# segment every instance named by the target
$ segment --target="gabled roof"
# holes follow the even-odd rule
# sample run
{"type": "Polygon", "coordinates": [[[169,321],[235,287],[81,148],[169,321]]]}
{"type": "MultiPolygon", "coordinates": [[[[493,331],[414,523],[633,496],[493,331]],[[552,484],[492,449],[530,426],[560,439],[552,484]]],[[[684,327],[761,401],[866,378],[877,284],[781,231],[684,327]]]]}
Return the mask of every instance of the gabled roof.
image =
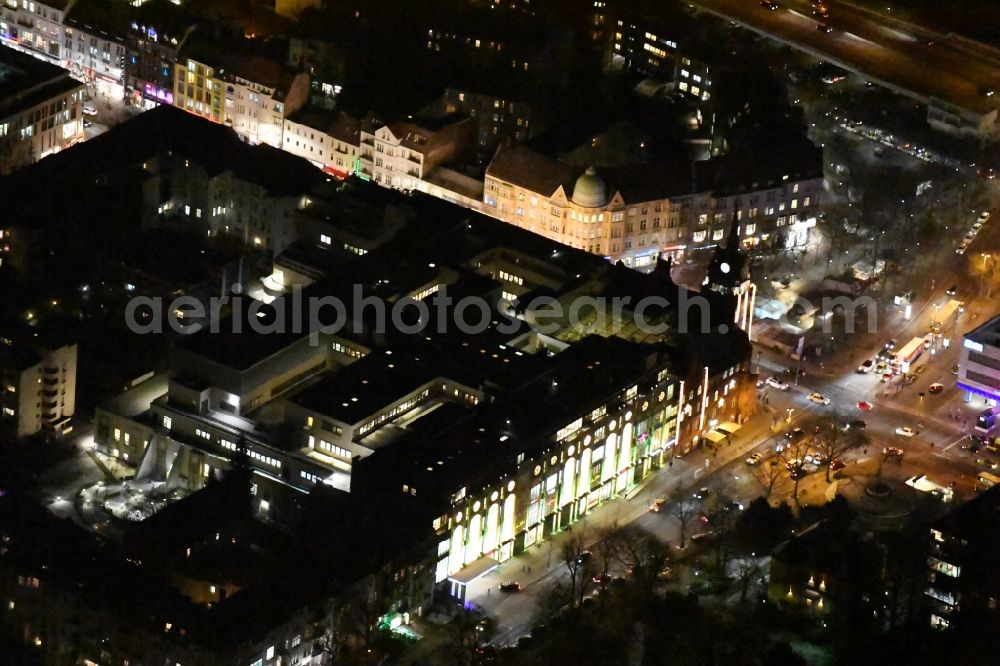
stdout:
{"type": "Polygon", "coordinates": [[[523,146],[513,146],[500,149],[486,169],[486,175],[547,196],[551,195],[562,185],[568,193],[574,180],[575,169],[562,164],[523,146]]]}

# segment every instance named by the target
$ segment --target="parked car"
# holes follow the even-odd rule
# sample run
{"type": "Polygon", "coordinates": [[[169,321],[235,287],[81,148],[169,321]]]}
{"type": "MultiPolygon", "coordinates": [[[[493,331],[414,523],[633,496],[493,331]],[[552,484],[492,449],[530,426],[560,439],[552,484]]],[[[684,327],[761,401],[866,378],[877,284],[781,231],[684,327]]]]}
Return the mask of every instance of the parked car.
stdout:
{"type": "Polygon", "coordinates": [[[585,550],[580,552],[576,558],[576,562],[579,564],[589,561],[593,556],[592,552],[588,550],[585,550]]]}
{"type": "Polygon", "coordinates": [[[766,384],[771,387],[781,391],[785,391],[789,389],[789,384],[774,376],[773,376],[766,379],[766,384]]]}
{"type": "Polygon", "coordinates": [[[829,468],[836,471],[837,470],[842,469],[847,465],[843,461],[838,458],[833,458],[829,463],[829,468]]]}
{"type": "Polygon", "coordinates": [[[977,221],[984,224],[989,220],[991,215],[989,211],[983,211],[979,216],[977,221]]]}
{"type": "Polygon", "coordinates": [[[871,359],[866,360],[858,367],[857,372],[863,374],[868,374],[872,369],[874,365],[874,361],[871,359]]]}
{"type": "Polygon", "coordinates": [[[707,487],[702,487],[693,494],[694,499],[699,500],[703,500],[711,494],[711,489],[707,487]]]}
{"type": "Polygon", "coordinates": [[[778,9],[779,7],[778,3],[771,0],[760,0],[760,5],[766,9],[773,11],[778,9]]]}
{"type": "Polygon", "coordinates": [[[907,426],[900,426],[895,429],[895,434],[908,438],[913,437],[916,433],[911,427],[907,426]]]}
{"type": "Polygon", "coordinates": [[[97,115],[97,111],[96,107],[92,104],[87,103],[83,105],[82,110],[85,115],[90,115],[92,116],[97,115]]]}
{"type": "Polygon", "coordinates": [[[763,459],[763,455],[759,452],[755,452],[750,455],[746,460],[746,464],[752,466],[756,465],[763,459]]]}
{"type": "Polygon", "coordinates": [[[873,407],[872,403],[865,401],[859,401],[856,405],[859,410],[866,412],[871,411],[873,407]]]}
{"type": "Polygon", "coordinates": [[[822,394],[817,392],[809,394],[808,399],[815,404],[827,405],[831,402],[829,398],[822,394]]]}
{"type": "Polygon", "coordinates": [[[903,450],[897,447],[890,446],[883,449],[883,455],[890,457],[901,457],[903,454],[903,450]]]}
{"type": "Polygon", "coordinates": [[[667,499],[663,497],[659,497],[654,499],[650,506],[650,511],[659,512],[666,503],[667,499]]]}
{"type": "Polygon", "coordinates": [[[519,582],[513,581],[509,581],[498,585],[501,592],[509,593],[513,593],[520,592],[522,588],[519,582]]]}
{"type": "Polygon", "coordinates": [[[844,426],[844,430],[849,430],[853,429],[858,430],[864,430],[868,427],[866,421],[862,420],[853,420],[849,422],[844,426]]]}
{"type": "Polygon", "coordinates": [[[933,394],[937,394],[942,392],[944,388],[944,385],[940,383],[932,383],[928,388],[929,393],[933,394]]]}

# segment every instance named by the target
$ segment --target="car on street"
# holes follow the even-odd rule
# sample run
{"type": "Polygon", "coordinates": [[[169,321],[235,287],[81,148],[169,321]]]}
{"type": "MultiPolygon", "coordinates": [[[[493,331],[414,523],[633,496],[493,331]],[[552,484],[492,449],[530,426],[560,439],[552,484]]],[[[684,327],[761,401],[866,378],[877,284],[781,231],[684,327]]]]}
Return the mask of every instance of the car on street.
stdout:
{"type": "Polygon", "coordinates": [[[92,116],[97,115],[97,109],[93,104],[87,103],[83,105],[82,110],[85,115],[90,115],[92,116]]]}
{"type": "Polygon", "coordinates": [[[659,512],[666,503],[667,499],[663,497],[659,497],[654,499],[650,506],[650,511],[659,512]]]}
{"type": "Polygon", "coordinates": [[[795,442],[801,439],[806,435],[803,429],[796,427],[786,432],[784,436],[790,442],[795,442]]]}
{"type": "Polygon", "coordinates": [[[890,446],[883,449],[883,455],[887,457],[901,457],[903,454],[903,450],[897,447],[890,446]]]}
{"type": "Polygon", "coordinates": [[[942,392],[944,388],[944,385],[940,383],[932,383],[928,388],[929,393],[933,394],[937,394],[942,392]]]}
{"type": "Polygon", "coordinates": [[[771,387],[777,390],[784,391],[789,389],[789,384],[774,376],[770,376],[766,381],[766,384],[771,387]]]}
{"type": "Polygon", "coordinates": [[[837,458],[833,458],[829,463],[829,468],[834,471],[838,470],[843,469],[846,465],[841,459],[837,458]]]}
{"type": "Polygon", "coordinates": [[[867,427],[867,423],[863,420],[852,420],[845,424],[843,430],[865,430],[867,427]]]}
{"type": "Polygon", "coordinates": [[[959,373],[959,366],[955,363],[950,369],[951,374],[956,375],[959,373]]]}
{"type": "Polygon", "coordinates": [[[834,31],[831,26],[824,24],[817,24],[817,30],[823,33],[828,34],[834,31]]]}
{"type": "Polygon", "coordinates": [[[872,403],[865,401],[859,401],[856,405],[857,408],[862,411],[867,412],[871,411],[873,407],[872,403]]]}
{"type": "Polygon", "coordinates": [[[710,539],[715,535],[714,530],[709,532],[705,532],[692,535],[690,539],[692,543],[698,543],[706,541],[710,539]]]}
{"type": "Polygon", "coordinates": [[[969,240],[964,240],[958,247],[955,252],[960,255],[964,254],[968,248],[969,244],[969,240]]]}
{"type": "Polygon", "coordinates": [[[766,9],[773,11],[778,9],[779,7],[778,3],[774,2],[771,0],[760,0],[760,5],[766,9]]]}
{"type": "Polygon", "coordinates": [[[979,216],[977,222],[984,224],[989,220],[991,215],[989,211],[983,211],[979,216]]]}
{"type": "Polygon", "coordinates": [[[502,592],[507,593],[513,593],[520,592],[522,588],[519,582],[513,581],[509,581],[500,584],[498,589],[502,592]]]}
{"type": "Polygon", "coordinates": [[[702,487],[693,494],[694,499],[699,500],[703,500],[711,494],[711,489],[707,487],[702,487]]]}
{"type": "Polygon", "coordinates": [[[746,460],[746,464],[750,466],[756,465],[763,459],[763,455],[759,452],[755,452],[750,455],[746,460]]]}
{"type": "Polygon", "coordinates": [[[917,433],[911,427],[907,426],[900,426],[895,429],[895,434],[900,436],[909,438],[914,436],[917,433]]]}
{"type": "Polygon", "coordinates": [[[808,399],[815,404],[827,405],[831,402],[829,398],[822,394],[817,392],[809,394],[808,399]]]}
{"type": "Polygon", "coordinates": [[[593,553],[588,550],[584,550],[579,553],[575,559],[578,564],[582,564],[588,561],[593,557],[593,553]]]}
{"type": "Polygon", "coordinates": [[[862,364],[858,366],[857,372],[863,374],[867,374],[871,371],[875,364],[872,359],[866,359],[862,364]]]}

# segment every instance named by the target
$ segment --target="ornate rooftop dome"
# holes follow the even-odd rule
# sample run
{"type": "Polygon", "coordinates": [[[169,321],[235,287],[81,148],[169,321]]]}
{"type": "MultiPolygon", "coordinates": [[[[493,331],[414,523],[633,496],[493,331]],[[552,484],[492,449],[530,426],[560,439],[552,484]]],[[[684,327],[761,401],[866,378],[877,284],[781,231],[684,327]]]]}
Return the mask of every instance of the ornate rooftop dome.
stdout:
{"type": "Polygon", "coordinates": [[[574,186],[572,197],[572,201],[579,206],[589,208],[596,208],[603,207],[607,202],[606,186],[604,181],[597,175],[596,170],[592,167],[588,167],[584,173],[577,180],[574,186]]]}

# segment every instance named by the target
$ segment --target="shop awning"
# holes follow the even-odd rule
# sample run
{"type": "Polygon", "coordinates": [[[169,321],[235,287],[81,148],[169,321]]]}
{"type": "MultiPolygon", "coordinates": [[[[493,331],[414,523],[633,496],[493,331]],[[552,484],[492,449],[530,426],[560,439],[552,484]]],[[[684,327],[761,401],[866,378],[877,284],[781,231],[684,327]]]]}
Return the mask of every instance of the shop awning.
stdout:
{"type": "Polygon", "coordinates": [[[704,437],[713,443],[718,443],[725,440],[728,436],[715,430],[710,430],[705,433],[704,437]]]}
{"type": "Polygon", "coordinates": [[[716,430],[731,435],[738,431],[742,426],[732,421],[724,421],[716,426],[716,430]]]}
{"type": "Polygon", "coordinates": [[[470,563],[453,575],[448,578],[453,581],[464,584],[469,584],[495,568],[499,565],[499,561],[490,557],[483,556],[470,563]]]}

